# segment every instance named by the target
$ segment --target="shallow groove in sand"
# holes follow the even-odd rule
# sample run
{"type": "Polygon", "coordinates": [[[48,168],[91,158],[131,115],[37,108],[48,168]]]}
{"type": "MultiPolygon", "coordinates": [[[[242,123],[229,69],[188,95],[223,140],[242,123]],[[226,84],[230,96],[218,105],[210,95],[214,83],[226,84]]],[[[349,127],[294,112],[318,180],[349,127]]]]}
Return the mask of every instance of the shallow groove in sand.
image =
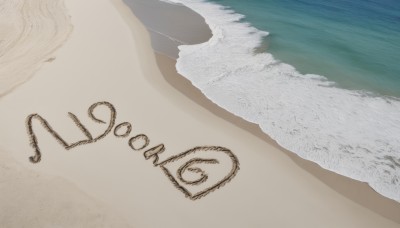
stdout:
{"type": "Polygon", "coordinates": [[[40,67],[43,63],[52,61],[55,59],[52,55],[67,39],[72,30],[72,26],[64,4],[64,0],[38,0],[34,1],[24,0],[0,0],[0,97],[9,92],[17,86],[29,79],[40,67]]]}

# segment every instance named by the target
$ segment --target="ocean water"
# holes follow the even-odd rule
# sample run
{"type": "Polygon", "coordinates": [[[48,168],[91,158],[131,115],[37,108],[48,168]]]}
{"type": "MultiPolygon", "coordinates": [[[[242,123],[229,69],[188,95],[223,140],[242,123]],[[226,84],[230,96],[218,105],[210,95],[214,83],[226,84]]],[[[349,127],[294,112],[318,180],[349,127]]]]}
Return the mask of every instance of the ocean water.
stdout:
{"type": "Polygon", "coordinates": [[[379,193],[389,198],[400,201],[400,132],[399,31],[399,3],[395,1],[327,0],[312,1],[308,0],[250,0],[246,1],[230,0],[205,1],[201,0],[168,0],[177,3],[182,3],[204,17],[214,34],[208,42],[194,45],[181,45],[176,67],[179,73],[187,78],[211,100],[218,105],[250,122],[255,123],[282,146],[304,158],[315,162],[324,168],[360,181],[366,182],[379,193]]]}
{"type": "Polygon", "coordinates": [[[262,50],[273,54],[275,58],[292,65],[301,73],[310,73],[322,75],[335,82],[342,88],[365,90],[391,96],[400,96],[400,1],[396,0],[252,0],[243,1],[238,0],[213,0],[213,2],[227,6],[239,13],[246,16],[245,21],[249,22],[256,28],[270,33],[264,41],[262,50]]]}

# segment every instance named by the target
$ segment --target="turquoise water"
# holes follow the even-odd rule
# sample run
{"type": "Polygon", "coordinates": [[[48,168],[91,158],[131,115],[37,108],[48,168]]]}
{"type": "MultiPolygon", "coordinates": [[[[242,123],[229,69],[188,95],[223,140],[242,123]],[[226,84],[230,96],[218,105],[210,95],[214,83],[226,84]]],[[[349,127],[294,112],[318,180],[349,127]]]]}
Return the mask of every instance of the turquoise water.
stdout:
{"type": "Polygon", "coordinates": [[[244,21],[249,22],[255,27],[261,30],[267,31],[271,34],[265,39],[261,48],[272,54],[278,59],[292,65],[303,74],[308,73],[326,76],[330,80],[336,82],[338,86],[344,88],[370,91],[384,95],[400,97],[400,1],[395,0],[250,0],[212,0],[218,4],[231,7],[235,12],[245,15],[244,21]]]}
{"type": "Polygon", "coordinates": [[[195,45],[180,45],[176,68],[178,72],[185,77],[209,99],[231,113],[257,125],[281,146],[305,159],[315,162],[326,169],[360,181],[366,182],[380,194],[400,202],[400,99],[392,97],[376,95],[377,93],[400,97],[399,42],[399,3],[384,0],[379,2],[355,0],[351,1],[331,0],[321,0],[313,2],[309,0],[246,0],[169,0],[177,3],[181,3],[203,16],[214,34],[208,42],[195,45]],[[244,20],[238,13],[247,16],[244,20]],[[371,91],[375,94],[368,94],[364,91],[371,91]],[[332,81],[336,82],[337,86],[332,86],[332,81]],[[232,9],[221,6],[232,6],[232,9]]]}

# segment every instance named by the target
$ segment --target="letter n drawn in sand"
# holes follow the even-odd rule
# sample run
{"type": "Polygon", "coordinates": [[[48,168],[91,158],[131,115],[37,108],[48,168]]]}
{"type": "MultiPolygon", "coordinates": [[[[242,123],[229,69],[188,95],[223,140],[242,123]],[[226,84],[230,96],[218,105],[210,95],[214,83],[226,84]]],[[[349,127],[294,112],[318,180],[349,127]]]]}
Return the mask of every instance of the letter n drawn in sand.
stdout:
{"type": "Polygon", "coordinates": [[[175,187],[185,194],[185,196],[192,200],[197,200],[222,187],[235,177],[239,169],[239,162],[236,156],[228,149],[221,147],[197,147],[172,157],[158,164],[157,164],[163,171],[166,175],[173,183],[175,187]]]}

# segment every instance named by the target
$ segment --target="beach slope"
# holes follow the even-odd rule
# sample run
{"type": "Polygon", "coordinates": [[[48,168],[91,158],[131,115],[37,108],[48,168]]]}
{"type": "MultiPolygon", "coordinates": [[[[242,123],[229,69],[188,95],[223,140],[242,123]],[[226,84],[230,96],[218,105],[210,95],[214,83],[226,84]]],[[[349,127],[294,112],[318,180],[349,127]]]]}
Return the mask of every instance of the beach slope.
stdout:
{"type": "MultiPolygon", "coordinates": [[[[290,156],[268,140],[264,140],[236,124],[224,115],[218,115],[213,106],[205,106],[184,93],[202,95],[188,83],[171,80],[178,77],[171,58],[154,54],[147,30],[120,0],[67,0],[66,4],[74,30],[67,42],[56,53],[56,58],[51,64],[47,64],[28,81],[0,100],[0,147],[6,152],[10,162],[14,161],[30,172],[50,178],[60,178],[62,183],[55,181],[45,182],[50,192],[44,195],[31,195],[44,200],[51,200],[60,188],[70,192],[77,191],[81,193],[71,195],[70,202],[91,202],[88,207],[98,203],[102,205],[99,213],[110,212],[110,216],[116,214],[133,227],[369,227],[399,227],[399,206],[391,201],[383,201],[391,213],[371,209],[332,188],[306,169],[296,163],[290,156]],[[212,176],[222,174],[230,167],[229,158],[238,161],[235,173],[230,180],[200,199],[191,199],[175,184],[185,182],[173,177],[189,167],[179,166],[168,176],[160,164],[169,159],[170,163],[163,165],[172,171],[175,156],[199,148],[225,148],[231,152],[230,157],[214,157],[212,150],[206,151],[208,164],[189,168],[196,175],[209,174],[209,181],[216,181],[212,176]],[[156,148],[162,144],[165,150],[159,154],[159,160],[155,162],[150,153],[140,149],[139,139],[148,139],[148,148],[156,148]],[[34,144],[40,147],[41,159],[34,164],[28,159],[35,156],[34,144]],[[51,126],[68,145],[56,139],[47,126],[51,126]],[[30,130],[35,134],[37,142],[28,134],[30,130]],[[200,167],[208,171],[202,174],[200,167]]],[[[35,210],[36,201],[32,201],[32,206],[24,209],[23,214],[30,213],[39,222],[45,216],[52,216],[48,210],[35,210]]],[[[42,188],[23,188],[28,180],[22,180],[17,197],[42,188]]],[[[0,195],[9,195],[13,188],[1,182],[0,195]]],[[[192,192],[208,181],[203,178],[195,187],[189,186],[192,192]]],[[[1,222],[17,224],[19,220],[6,217],[1,222]]],[[[5,211],[13,207],[12,202],[0,206],[5,211]]],[[[35,183],[43,185],[42,179],[30,179],[35,183]]]]}

